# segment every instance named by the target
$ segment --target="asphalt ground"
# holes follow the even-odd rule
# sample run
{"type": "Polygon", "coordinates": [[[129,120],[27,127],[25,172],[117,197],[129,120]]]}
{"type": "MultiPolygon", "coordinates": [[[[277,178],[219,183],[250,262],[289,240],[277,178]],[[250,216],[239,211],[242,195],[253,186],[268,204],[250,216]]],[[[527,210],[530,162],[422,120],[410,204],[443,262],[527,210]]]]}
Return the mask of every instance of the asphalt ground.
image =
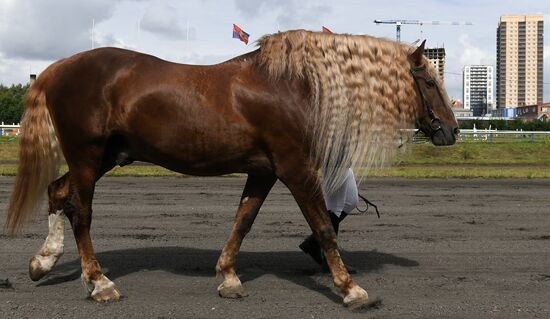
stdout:
{"type": "MultiPolygon", "coordinates": [[[[221,299],[215,290],[222,280],[215,277],[215,264],[231,228],[235,211],[245,182],[245,178],[167,178],[107,177],[98,182],[95,196],[92,235],[97,256],[107,276],[115,282],[125,297],[119,302],[98,304],[87,298],[80,280],[80,266],[73,236],[67,223],[65,237],[65,254],[51,273],[37,283],[30,281],[27,272],[29,259],[42,244],[47,234],[46,212],[15,237],[0,235],[0,318],[366,318],[550,318],[550,180],[443,180],[372,179],[362,184],[359,190],[380,208],[381,219],[371,209],[368,214],[350,216],[342,223],[339,241],[344,261],[356,269],[355,281],[381,302],[374,308],[353,312],[342,306],[342,299],[334,290],[329,274],[322,272],[297,246],[310,231],[289,191],[278,182],[267,199],[238,256],[237,271],[249,296],[241,299],[221,299]]],[[[5,208],[14,178],[0,177],[0,204],[5,208]]],[[[6,220],[4,208],[0,213],[0,220],[6,220]]]]}

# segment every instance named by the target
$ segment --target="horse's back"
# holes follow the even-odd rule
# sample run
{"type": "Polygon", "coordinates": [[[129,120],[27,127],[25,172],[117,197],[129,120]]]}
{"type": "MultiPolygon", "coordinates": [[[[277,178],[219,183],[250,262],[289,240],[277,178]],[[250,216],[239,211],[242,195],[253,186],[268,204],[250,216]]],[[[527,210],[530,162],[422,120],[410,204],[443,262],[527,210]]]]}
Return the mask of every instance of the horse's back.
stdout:
{"type": "Polygon", "coordinates": [[[267,117],[272,104],[265,101],[266,92],[270,84],[258,74],[245,59],[212,66],[195,66],[172,63],[147,55],[122,49],[104,48],[85,52],[57,62],[40,76],[48,83],[41,83],[48,97],[48,106],[62,143],[82,145],[88,143],[103,143],[109,145],[111,139],[116,139],[116,152],[121,152],[120,148],[133,159],[152,162],[180,172],[202,175],[220,174],[235,171],[246,171],[248,166],[256,166],[260,169],[269,169],[270,164],[261,147],[261,133],[257,131],[260,124],[249,120],[258,117],[258,112],[268,112],[260,117],[267,117]],[[242,100],[243,96],[259,98],[257,103],[242,100]]]}

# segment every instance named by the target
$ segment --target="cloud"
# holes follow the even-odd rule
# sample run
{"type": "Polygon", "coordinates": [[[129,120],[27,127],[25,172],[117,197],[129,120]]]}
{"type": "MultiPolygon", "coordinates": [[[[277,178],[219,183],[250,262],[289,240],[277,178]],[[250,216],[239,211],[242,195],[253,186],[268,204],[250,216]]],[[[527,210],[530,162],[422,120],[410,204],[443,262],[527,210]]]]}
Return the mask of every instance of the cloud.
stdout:
{"type": "Polygon", "coordinates": [[[322,17],[327,14],[331,12],[331,7],[324,5],[311,5],[304,3],[300,2],[294,3],[293,1],[293,5],[286,9],[281,11],[278,16],[277,20],[280,24],[286,28],[293,28],[302,27],[306,24],[317,24],[321,25],[322,17]],[[301,12],[301,14],[297,14],[294,12],[301,12]]]}
{"type": "Polygon", "coordinates": [[[235,3],[237,8],[244,16],[248,16],[255,17],[259,15],[261,9],[266,5],[270,3],[270,1],[266,0],[256,0],[258,1],[250,0],[235,0],[235,3]]]}
{"type": "Polygon", "coordinates": [[[209,65],[224,62],[236,56],[233,54],[223,54],[215,55],[191,53],[178,58],[179,62],[187,64],[202,65],[209,65]]]}
{"type": "Polygon", "coordinates": [[[464,34],[459,37],[459,42],[461,45],[461,53],[459,59],[461,65],[484,64],[493,65],[495,61],[494,55],[471,43],[469,36],[466,34],[464,34]]]}
{"type": "Polygon", "coordinates": [[[134,49],[134,47],[128,44],[111,33],[105,33],[95,30],[94,40],[96,47],[105,47],[109,46],[114,47],[130,49],[134,49]]]}
{"type": "Polygon", "coordinates": [[[301,1],[289,0],[277,0],[273,1],[263,0],[256,1],[252,0],[235,0],[237,10],[243,15],[247,17],[256,17],[270,13],[276,13],[276,20],[282,29],[301,28],[307,25],[320,24],[324,17],[333,11],[330,5],[318,4],[318,2],[305,0],[301,1]]]}
{"type": "MultiPolygon", "coordinates": [[[[177,12],[176,8],[173,7],[166,4],[156,4],[151,6],[150,6],[140,21],[140,25],[141,29],[170,39],[186,39],[187,35],[187,30],[180,25],[180,17],[177,12]]],[[[196,39],[196,30],[193,28],[189,28],[189,39],[196,39]]]]}
{"type": "Polygon", "coordinates": [[[89,48],[90,44],[92,18],[97,24],[112,16],[117,1],[104,0],[84,1],[62,0],[45,1],[33,0],[5,1],[0,7],[0,51],[5,57],[42,60],[55,60],[89,48]]]}
{"type": "Polygon", "coordinates": [[[38,73],[46,67],[50,63],[43,61],[31,61],[29,60],[24,62],[19,59],[11,59],[0,56],[0,83],[4,85],[8,85],[20,83],[27,83],[29,80],[29,73],[38,73]]]}

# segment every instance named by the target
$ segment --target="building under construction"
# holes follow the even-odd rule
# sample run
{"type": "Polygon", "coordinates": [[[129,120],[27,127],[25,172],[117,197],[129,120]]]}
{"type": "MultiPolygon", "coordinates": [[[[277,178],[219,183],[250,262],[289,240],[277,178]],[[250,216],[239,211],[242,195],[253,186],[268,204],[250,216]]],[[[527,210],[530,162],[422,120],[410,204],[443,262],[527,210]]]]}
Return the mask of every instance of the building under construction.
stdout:
{"type": "Polygon", "coordinates": [[[443,83],[444,79],[445,59],[445,49],[443,48],[429,48],[425,49],[424,54],[432,64],[438,72],[439,76],[443,83]]]}

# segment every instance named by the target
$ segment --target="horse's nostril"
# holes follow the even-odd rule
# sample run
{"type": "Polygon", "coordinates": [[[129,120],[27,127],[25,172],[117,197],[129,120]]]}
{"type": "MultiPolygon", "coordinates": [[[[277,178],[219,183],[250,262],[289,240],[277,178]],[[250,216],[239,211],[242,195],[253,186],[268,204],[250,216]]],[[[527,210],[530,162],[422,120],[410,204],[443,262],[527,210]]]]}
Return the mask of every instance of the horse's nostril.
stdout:
{"type": "Polygon", "coordinates": [[[457,127],[453,129],[453,133],[456,135],[458,135],[460,133],[460,129],[457,127]]]}

